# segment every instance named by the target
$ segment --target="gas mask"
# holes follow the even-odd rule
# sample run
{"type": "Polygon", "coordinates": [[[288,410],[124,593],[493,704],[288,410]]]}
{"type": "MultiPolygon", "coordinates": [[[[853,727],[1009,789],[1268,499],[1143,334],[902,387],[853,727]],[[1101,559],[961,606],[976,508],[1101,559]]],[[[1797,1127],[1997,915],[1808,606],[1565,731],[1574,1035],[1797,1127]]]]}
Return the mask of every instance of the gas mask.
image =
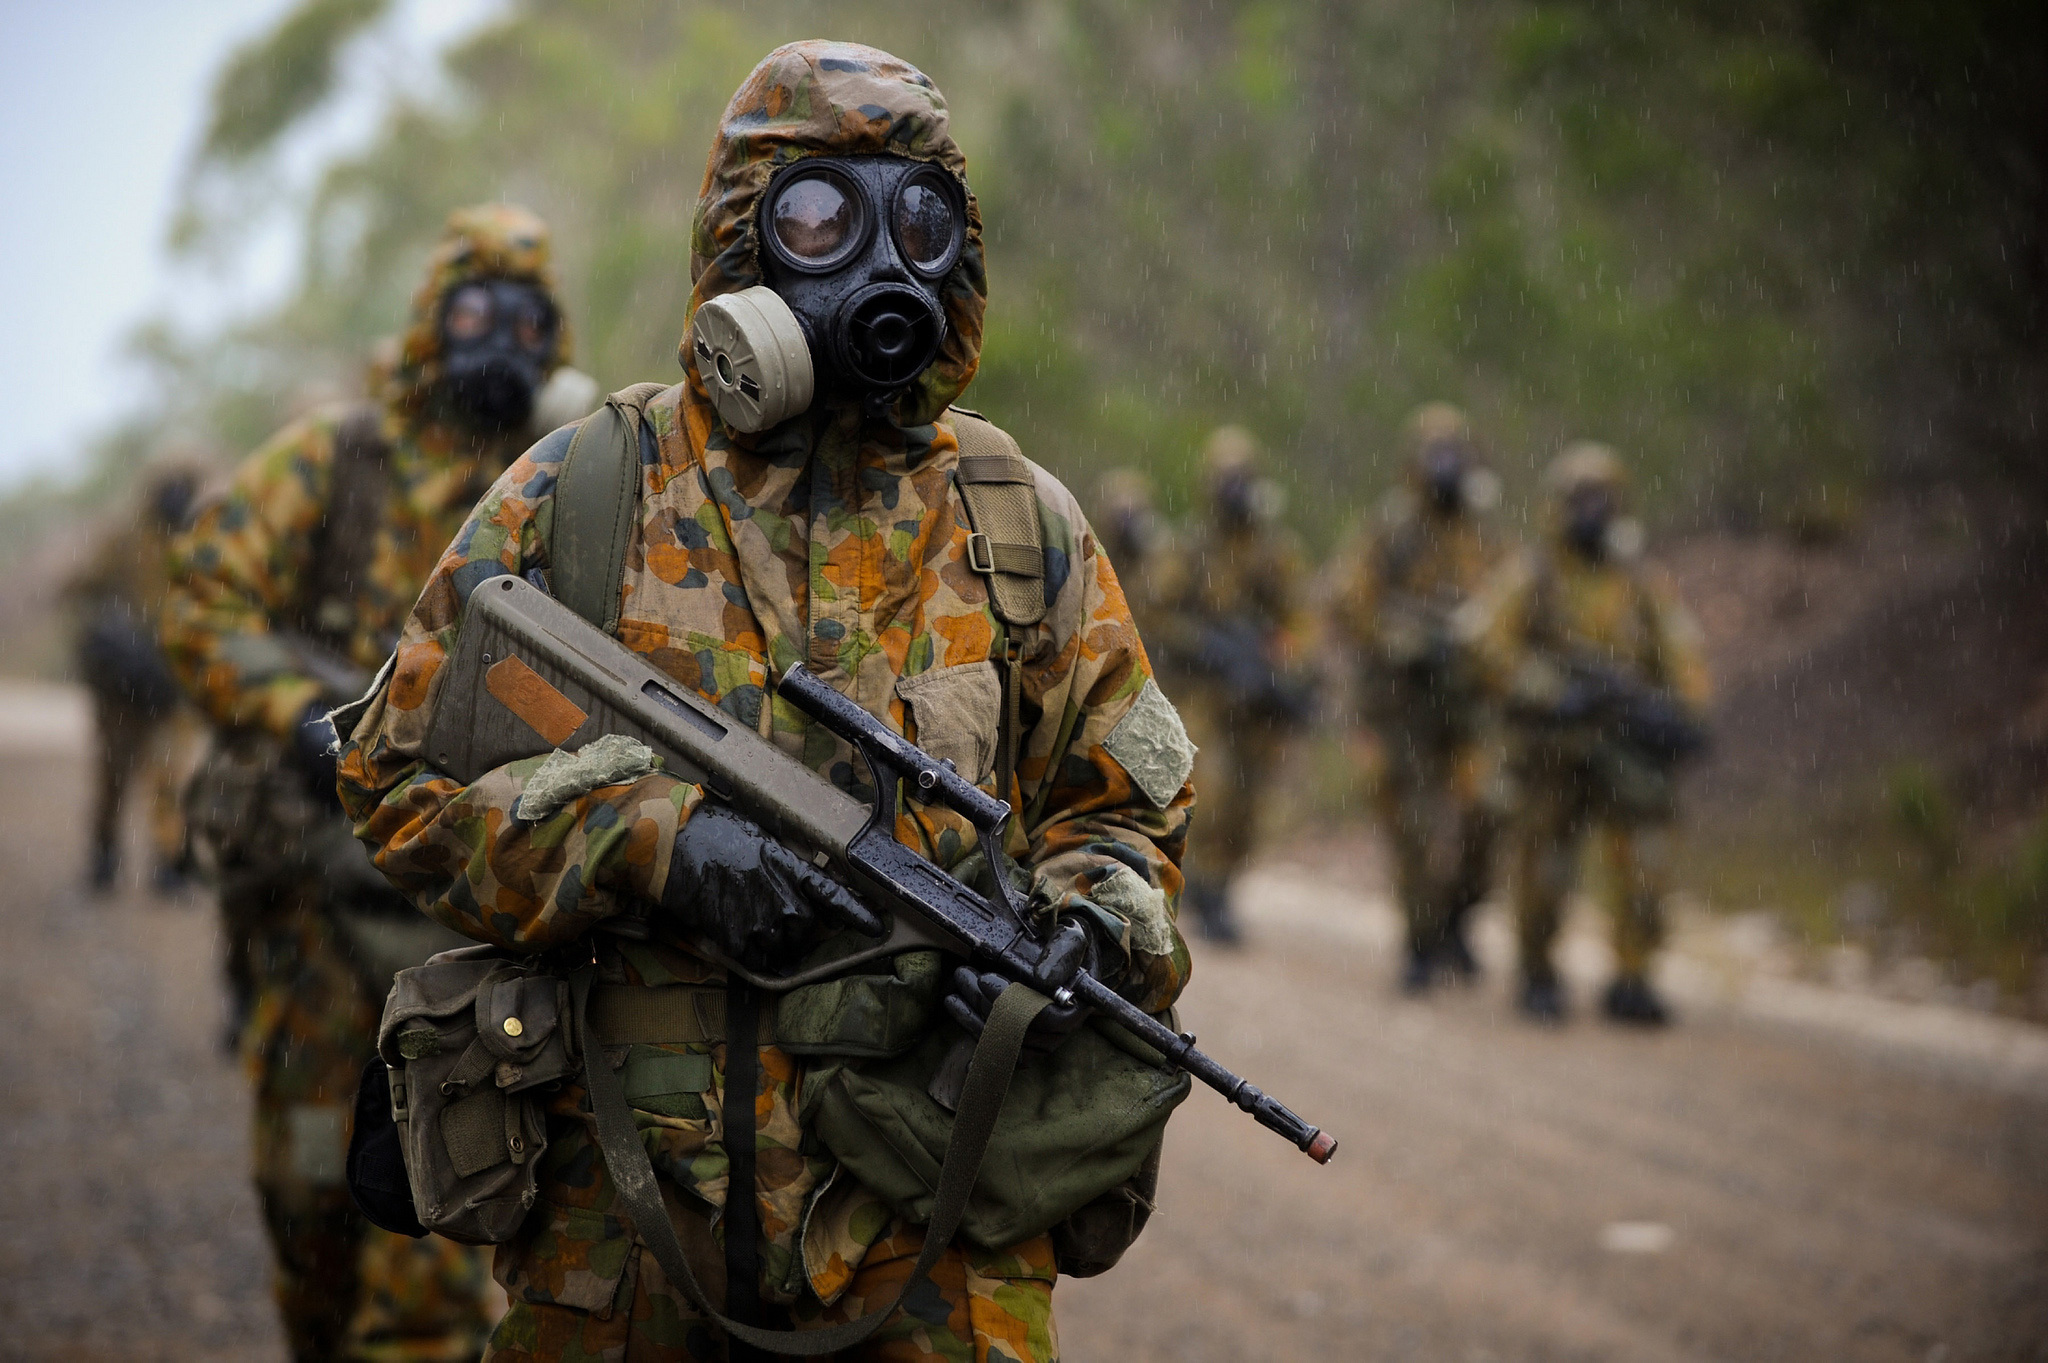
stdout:
{"type": "Polygon", "coordinates": [[[1597,562],[1607,557],[1610,549],[1609,532],[1617,511],[1615,493],[1606,486],[1591,484],[1571,489],[1564,501],[1564,531],[1566,540],[1586,559],[1597,562]]]}
{"type": "Polygon", "coordinates": [[[691,348],[700,377],[719,415],[738,432],[762,431],[808,409],[816,395],[858,398],[873,413],[881,410],[936,359],[947,330],[939,290],[965,244],[966,194],[956,178],[937,165],[890,156],[809,157],[784,168],[771,180],[758,209],[760,252],[766,284],[709,300],[694,315],[691,348]]]}
{"type": "Polygon", "coordinates": [[[1469,464],[1468,451],[1462,443],[1454,440],[1432,441],[1422,452],[1420,469],[1424,488],[1432,507],[1439,515],[1450,515],[1464,507],[1469,464]]]}
{"type": "Polygon", "coordinates": [[[485,433],[499,434],[521,428],[531,417],[536,392],[545,379],[555,353],[559,328],[558,312],[544,291],[532,284],[508,279],[483,279],[463,283],[450,290],[443,299],[441,321],[443,360],[442,394],[451,414],[464,424],[485,433]]]}

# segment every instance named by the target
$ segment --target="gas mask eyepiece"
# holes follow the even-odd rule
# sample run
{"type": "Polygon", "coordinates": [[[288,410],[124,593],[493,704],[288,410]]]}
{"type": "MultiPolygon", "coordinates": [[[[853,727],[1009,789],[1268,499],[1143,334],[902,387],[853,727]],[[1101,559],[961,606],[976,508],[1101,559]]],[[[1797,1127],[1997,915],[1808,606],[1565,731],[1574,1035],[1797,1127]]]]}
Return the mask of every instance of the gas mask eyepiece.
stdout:
{"type": "Polygon", "coordinates": [[[545,378],[557,345],[560,319],[552,302],[541,289],[529,283],[506,279],[487,279],[459,284],[444,297],[442,309],[443,383],[448,404],[457,418],[482,431],[497,433],[515,429],[530,420],[536,393],[545,378]]]}
{"type": "Polygon", "coordinates": [[[884,401],[906,387],[936,359],[947,331],[938,289],[965,245],[965,191],[939,166],[891,156],[804,158],[782,169],[766,189],[757,217],[766,284],[700,307],[691,346],[701,376],[722,418],[739,431],[760,430],[807,408],[815,391],[884,401]],[[803,384],[785,332],[794,325],[809,372],[803,384]],[[721,353],[734,368],[728,383],[717,368],[721,353]]]}

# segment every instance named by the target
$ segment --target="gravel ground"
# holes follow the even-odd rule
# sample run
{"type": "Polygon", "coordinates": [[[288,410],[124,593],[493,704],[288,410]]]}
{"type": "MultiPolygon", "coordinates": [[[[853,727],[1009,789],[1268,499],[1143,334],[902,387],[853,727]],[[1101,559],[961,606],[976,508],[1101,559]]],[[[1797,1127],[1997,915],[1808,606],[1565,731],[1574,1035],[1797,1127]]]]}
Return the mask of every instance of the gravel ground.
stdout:
{"type": "MultiPolygon", "coordinates": [[[[2048,1039],[2016,1024],[1752,982],[1695,941],[1671,968],[1685,1023],[1665,1036],[1627,1035],[1585,1019],[1557,1032],[1520,1026],[1503,1001],[1504,925],[1482,925],[1491,982],[1418,1004],[1390,994],[1392,924],[1366,860],[1337,854],[1259,875],[1249,885],[1251,946],[1237,953],[1203,950],[1183,1020],[1214,1053],[1343,1139],[1333,1164],[1320,1169],[1202,1090],[1171,1128],[1157,1219],[1115,1273],[1059,1289],[1066,1356],[1076,1360],[1412,1359],[1441,1360],[2048,1360],[2048,1039]]],[[[267,1306],[265,1252],[245,1170],[245,1085],[219,1050],[214,918],[199,895],[161,904],[132,887],[104,902],[77,892],[83,790],[75,702],[0,694],[0,789],[12,838],[0,864],[0,1025],[12,1041],[0,1058],[0,1358],[276,1360],[282,1353],[267,1306]]],[[[1583,996],[1603,969],[1597,938],[1581,928],[1567,956],[1583,996]]]]}

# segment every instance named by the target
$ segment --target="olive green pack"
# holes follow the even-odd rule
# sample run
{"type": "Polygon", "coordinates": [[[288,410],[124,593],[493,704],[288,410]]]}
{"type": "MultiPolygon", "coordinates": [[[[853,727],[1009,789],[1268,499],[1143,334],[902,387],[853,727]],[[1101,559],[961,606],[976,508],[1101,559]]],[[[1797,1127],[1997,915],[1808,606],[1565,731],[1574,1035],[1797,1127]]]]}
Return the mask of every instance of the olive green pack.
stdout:
{"type": "MultiPolygon", "coordinates": [[[[1151,1212],[1166,1119],[1191,1089],[1191,1079],[1119,1028],[1091,1022],[1050,1055],[1014,1073],[958,1228],[972,1241],[997,1250],[1052,1230],[1062,1272],[1079,1278],[1104,1271],[1134,1242],[1151,1212]]],[[[956,1118],[941,1072],[960,1063],[957,1028],[938,1022],[943,970],[938,952],[915,951],[896,956],[887,973],[852,973],[790,990],[776,1000],[775,1044],[808,1060],[800,1118],[849,1172],[916,1224],[929,1222],[956,1118]]],[[[961,446],[958,480],[970,520],[969,566],[987,580],[999,628],[995,647],[1001,707],[995,775],[1007,790],[1019,745],[1021,674],[1015,631],[1038,623],[1045,613],[1043,550],[1034,473],[1010,437],[978,414],[954,409],[949,422],[961,446]]],[[[648,439],[640,414],[659,386],[645,383],[615,394],[578,429],[558,477],[550,549],[550,587],[556,598],[608,633],[617,631],[626,559],[648,439]]]]}

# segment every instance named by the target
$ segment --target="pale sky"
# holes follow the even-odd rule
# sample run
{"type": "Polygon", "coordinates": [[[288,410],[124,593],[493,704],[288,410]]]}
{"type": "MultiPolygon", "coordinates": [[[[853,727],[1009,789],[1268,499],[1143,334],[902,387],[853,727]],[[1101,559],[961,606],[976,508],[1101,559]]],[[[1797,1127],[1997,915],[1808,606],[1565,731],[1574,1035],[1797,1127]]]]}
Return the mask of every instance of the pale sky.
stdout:
{"type": "MultiPolygon", "coordinates": [[[[0,490],[40,471],[59,475],[81,457],[82,438],[137,402],[136,373],[120,359],[123,340],[133,326],[177,289],[197,307],[219,308],[273,294],[286,282],[291,252],[281,240],[252,253],[236,278],[174,281],[164,265],[162,243],[184,162],[202,129],[210,81],[228,52],[291,8],[287,0],[0,0],[0,185],[7,209],[0,213],[0,456],[0,490]]],[[[492,0],[411,0],[400,9],[396,31],[407,48],[428,53],[493,9],[492,0]]]]}

